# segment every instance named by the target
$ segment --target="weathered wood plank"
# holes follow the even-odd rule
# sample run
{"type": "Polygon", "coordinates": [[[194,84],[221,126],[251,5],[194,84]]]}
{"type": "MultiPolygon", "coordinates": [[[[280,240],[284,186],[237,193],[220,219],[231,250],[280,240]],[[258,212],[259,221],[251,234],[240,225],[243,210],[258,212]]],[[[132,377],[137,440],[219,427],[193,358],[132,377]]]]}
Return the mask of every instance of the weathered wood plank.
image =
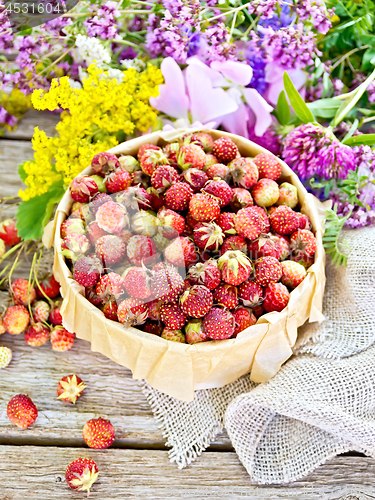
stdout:
{"type": "Polygon", "coordinates": [[[24,161],[32,159],[33,153],[32,146],[30,141],[15,141],[3,139],[0,139],[0,197],[9,196],[17,196],[19,190],[22,186],[22,183],[18,175],[18,165],[24,161]]]}
{"type": "Polygon", "coordinates": [[[65,481],[65,469],[69,462],[81,456],[95,460],[100,470],[99,478],[92,488],[89,498],[102,500],[129,499],[198,499],[209,498],[238,500],[238,498],[260,499],[317,500],[359,498],[364,499],[374,497],[375,489],[373,482],[375,471],[375,460],[357,457],[339,457],[322,466],[304,480],[287,486],[275,487],[270,486],[262,487],[251,484],[248,475],[234,453],[215,453],[205,452],[199,460],[184,470],[180,470],[168,460],[167,452],[152,450],[130,450],[110,449],[103,451],[86,449],[1,446],[0,451],[0,479],[1,483],[0,500],[40,500],[75,499],[79,497],[78,493],[68,487],[65,481]]]}
{"type": "Polygon", "coordinates": [[[37,111],[38,110],[30,110],[25,113],[16,130],[12,132],[5,132],[4,137],[13,140],[30,140],[33,135],[35,126],[38,126],[40,130],[44,130],[48,136],[53,136],[55,133],[55,127],[59,120],[59,115],[53,113],[37,111]]]}

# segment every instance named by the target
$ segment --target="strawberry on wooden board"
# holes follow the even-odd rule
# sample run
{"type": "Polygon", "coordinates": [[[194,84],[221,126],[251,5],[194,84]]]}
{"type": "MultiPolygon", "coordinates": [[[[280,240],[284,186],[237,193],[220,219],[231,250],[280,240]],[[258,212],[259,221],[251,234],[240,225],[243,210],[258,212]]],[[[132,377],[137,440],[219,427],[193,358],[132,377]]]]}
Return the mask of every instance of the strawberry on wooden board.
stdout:
{"type": "Polygon", "coordinates": [[[4,240],[5,245],[11,247],[16,245],[21,242],[21,238],[19,237],[17,232],[16,225],[17,221],[14,219],[6,219],[0,223],[0,239],[4,240]]]}
{"type": "Polygon", "coordinates": [[[85,386],[81,378],[74,374],[67,376],[63,377],[59,382],[57,387],[57,391],[58,399],[64,402],[75,404],[80,397],[83,390],[88,386],[85,386]]]}
{"type": "Polygon", "coordinates": [[[26,395],[22,394],[18,394],[12,398],[9,402],[7,406],[7,415],[10,421],[14,424],[24,429],[29,427],[36,421],[38,414],[37,408],[31,399],[26,395]]]}
{"type": "Polygon", "coordinates": [[[87,495],[89,497],[90,489],[97,479],[99,474],[97,465],[93,460],[85,458],[78,458],[70,463],[67,467],[65,474],[66,481],[71,489],[75,489],[78,491],[87,491],[87,495]]]}
{"type": "Polygon", "coordinates": [[[8,308],[3,318],[4,326],[7,332],[13,335],[17,335],[25,331],[30,321],[30,315],[27,309],[22,305],[16,305],[8,308]]]}
{"type": "Polygon", "coordinates": [[[101,449],[105,449],[111,446],[115,440],[115,431],[113,426],[110,421],[102,418],[89,420],[84,426],[83,431],[83,438],[85,442],[90,448],[101,449]]]}

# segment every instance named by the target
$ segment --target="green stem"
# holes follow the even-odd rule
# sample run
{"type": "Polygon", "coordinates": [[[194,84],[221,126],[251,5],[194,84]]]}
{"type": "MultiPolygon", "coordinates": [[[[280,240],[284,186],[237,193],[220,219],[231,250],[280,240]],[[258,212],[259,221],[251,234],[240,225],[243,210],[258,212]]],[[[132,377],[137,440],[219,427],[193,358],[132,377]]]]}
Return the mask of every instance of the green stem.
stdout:
{"type": "MultiPolygon", "coordinates": [[[[220,18],[227,15],[238,12],[248,7],[251,3],[252,2],[249,2],[239,7],[232,9],[231,9],[228,11],[208,19],[209,22],[220,18]]],[[[204,22],[206,22],[206,20],[203,20],[199,23],[201,24],[204,22]]]]}
{"type": "Polygon", "coordinates": [[[362,50],[369,48],[369,45],[365,45],[358,48],[353,49],[340,58],[331,68],[331,72],[342,62],[346,59],[348,58],[355,53],[362,50]]]}
{"type": "MultiPolygon", "coordinates": [[[[29,274],[28,285],[28,293],[32,288],[32,277],[36,259],[37,255],[37,252],[35,252],[33,256],[32,264],[31,265],[29,274]]],[[[28,307],[29,313],[33,323],[34,323],[34,319],[33,315],[30,301],[28,301],[28,307]]]]}
{"type": "Polygon", "coordinates": [[[23,243],[24,242],[21,242],[19,243],[6,252],[0,260],[0,264],[3,261],[18,249],[23,243]]]}

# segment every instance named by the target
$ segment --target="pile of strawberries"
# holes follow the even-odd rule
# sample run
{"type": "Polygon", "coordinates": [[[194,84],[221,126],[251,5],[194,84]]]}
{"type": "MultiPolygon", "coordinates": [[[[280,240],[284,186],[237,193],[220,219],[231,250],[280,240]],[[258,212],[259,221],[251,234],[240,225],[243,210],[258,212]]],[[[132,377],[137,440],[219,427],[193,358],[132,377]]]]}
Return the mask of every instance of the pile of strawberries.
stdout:
{"type": "Polygon", "coordinates": [[[102,310],[107,318],[174,341],[191,343],[236,337],[238,333],[254,324],[261,315],[273,311],[282,311],[288,304],[290,292],[304,280],[307,268],[314,262],[316,242],[308,216],[301,214],[296,186],[281,180],[281,165],[273,155],[261,153],[254,158],[242,157],[237,146],[230,138],[222,137],[214,141],[210,135],[204,132],[184,135],[179,141],[165,144],[164,148],[151,144],[143,144],[136,156],[117,156],[106,152],[97,154],[92,160],[93,175],[79,176],[71,183],[70,190],[73,201],[70,217],[61,225],[62,253],[70,264],[75,280],[85,288],[86,298],[102,310]]]}

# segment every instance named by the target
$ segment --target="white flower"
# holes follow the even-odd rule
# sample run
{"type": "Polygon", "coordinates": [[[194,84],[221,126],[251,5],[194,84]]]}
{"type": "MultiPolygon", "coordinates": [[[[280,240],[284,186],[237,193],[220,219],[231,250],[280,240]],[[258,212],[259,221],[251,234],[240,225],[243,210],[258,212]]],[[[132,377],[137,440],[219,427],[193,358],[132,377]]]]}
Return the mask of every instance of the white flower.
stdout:
{"type": "Polygon", "coordinates": [[[138,58],[134,58],[136,59],[125,59],[121,61],[120,62],[124,68],[129,69],[129,68],[133,68],[137,70],[138,72],[144,70],[146,65],[145,65],[144,61],[138,58]]]}
{"type": "Polygon", "coordinates": [[[79,56],[89,65],[95,63],[97,67],[102,67],[107,64],[111,61],[111,55],[109,51],[105,49],[101,42],[96,38],[92,37],[88,37],[84,35],[78,34],[76,38],[76,46],[78,50],[79,56]]]}
{"type": "Polygon", "coordinates": [[[106,71],[107,74],[108,72],[108,78],[111,79],[116,79],[119,84],[123,82],[124,76],[123,72],[121,70],[112,68],[108,68],[106,71]]]}

